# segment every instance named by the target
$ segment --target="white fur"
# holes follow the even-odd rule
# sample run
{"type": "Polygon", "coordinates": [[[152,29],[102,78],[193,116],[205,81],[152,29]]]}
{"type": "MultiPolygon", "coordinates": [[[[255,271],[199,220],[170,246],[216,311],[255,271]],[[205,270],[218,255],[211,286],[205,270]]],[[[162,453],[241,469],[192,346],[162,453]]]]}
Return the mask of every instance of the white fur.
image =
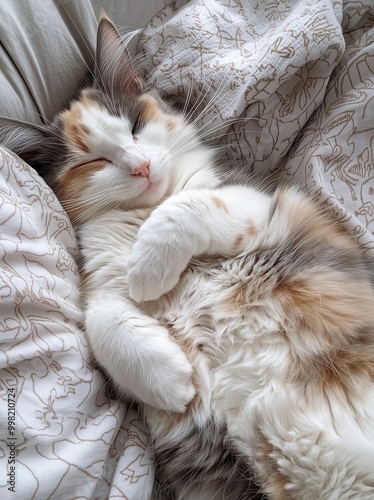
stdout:
{"type": "Polygon", "coordinates": [[[86,298],[86,328],[95,357],[122,390],[135,396],[142,401],[167,410],[183,412],[195,392],[191,382],[192,368],[185,355],[177,344],[170,339],[166,329],[152,318],[143,314],[134,306],[129,297],[137,301],[154,299],[173,288],[192,256],[207,252],[228,255],[238,254],[248,238],[237,249],[233,245],[236,237],[246,230],[250,218],[260,227],[267,214],[269,198],[249,188],[197,189],[218,185],[218,180],[213,172],[212,152],[198,142],[195,130],[182,121],[172,136],[161,123],[148,123],[134,141],[127,119],[110,116],[106,111],[85,108],[82,117],[92,139],[91,158],[103,157],[111,162],[106,168],[93,174],[82,199],[95,200],[95,205],[112,199],[128,202],[132,207],[153,205],[164,198],[166,191],[172,195],[152,212],[146,208],[108,211],[81,226],[79,232],[86,273],[90,275],[90,291],[86,298]],[[155,187],[147,188],[147,179],[131,176],[134,157],[141,161],[145,159],[150,162],[150,183],[155,182],[155,187]],[[139,228],[147,218],[146,225],[130,255],[139,228]],[[215,205],[213,195],[227,207],[227,211],[215,205]]]}
{"type": "Polygon", "coordinates": [[[169,198],[158,208],[154,211],[140,230],[135,244],[128,261],[129,270],[128,277],[131,298],[137,301],[154,300],[170,290],[178,283],[180,275],[193,256],[204,254],[215,254],[229,257],[238,255],[249,241],[248,228],[252,222],[259,230],[267,217],[270,201],[269,197],[249,187],[231,186],[214,190],[189,190],[169,198]],[[246,235],[238,246],[233,245],[239,235],[246,235]]]}
{"type": "MultiPolygon", "coordinates": [[[[258,479],[264,484],[268,479],[265,459],[257,457],[261,433],[273,446],[274,450],[269,456],[284,477],[291,498],[302,500],[371,500],[374,496],[374,383],[368,379],[360,394],[353,400],[348,400],[346,394],[332,391],[329,395],[285,382],[289,368],[290,345],[284,340],[284,334],[281,330],[281,317],[274,302],[268,301],[260,303],[245,315],[226,311],[227,288],[249,272],[243,259],[238,268],[234,265],[211,272],[208,276],[191,271],[185,275],[168,300],[161,299],[156,303],[149,303],[149,311],[157,317],[174,318],[174,326],[186,340],[199,347],[201,353],[196,360],[197,379],[201,387],[201,397],[205,404],[194,408],[189,416],[170,431],[172,417],[147,406],[146,412],[151,431],[158,446],[183,439],[195,427],[204,428],[213,414],[218,423],[227,425],[228,434],[239,451],[253,466],[258,479]]],[[[196,493],[193,485],[177,498],[193,500],[205,497],[196,493]]],[[[217,498],[221,498],[222,491],[216,490],[217,498]]]]}
{"type": "MultiPolygon", "coordinates": [[[[182,350],[170,337],[165,327],[139,310],[129,298],[127,279],[128,258],[139,228],[152,211],[146,207],[162,200],[166,192],[172,194],[188,187],[191,194],[183,193],[181,201],[176,194],[161,205],[149,221],[149,225],[166,224],[176,204],[185,215],[177,225],[178,235],[174,231],[173,221],[167,237],[160,242],[160,253],[153,252],[154,259],[148,260],[149,244],[152,248],[158,242],[145,239],[132,254],[131,295],[138,300],[151,297],[157,281],[163,279],[165,292],[172,288],[192,255],[207,251],[212,237],[207,232],[202,240],[185,249],[191,230],[190,218],[196,211],[195,224],[205,223],[207,229],[212,218],[218,229],[224,218],[212,200],[205,200],[209,192],[201,193],[196,188],[215,186],[219,182],[213,172],[212,153],[198,142],[194,129],[186,125],[182,119],[172,136],[161,123],[148,123],[134,141],[127,118],[114,117],[102,110],[86,108],[82,112],[83,122],[90,132],[91,154],[89,159],[104,158],[110,162],[104,169],[93,173],[82,198],[89,208],[84,214],[92,215],[92,210],[110,201],[125,203],[132,207],[125,210],[111,209],[81,225],[78,232],[85,264],[85,272],[90,275],[90,285],[86,300],[86,329],[95,358],[111,376],[121,390],[145,402],[166,410],[182,412],[196,393],[191,382],[192,368],[182,350]],[[132,175],[132,167],[145,159],[151,163],[149,180],[132,175]],[[171,275],[159,277],[165,257],[170,263],[171,275]],[[151,282],[142,285],[137,275],[145,270],[151,282]],[[165,254],[172,245],[175,250],[169,255],[165,254]],[[214,221],[214,212],[218,218],[214,221]]],[[[235,213],[231,215],[229,234],[220,239],[226,243],[237,234],[235,213]]],[[[221,252],[217,246],[213,251],[221,252]]]]}

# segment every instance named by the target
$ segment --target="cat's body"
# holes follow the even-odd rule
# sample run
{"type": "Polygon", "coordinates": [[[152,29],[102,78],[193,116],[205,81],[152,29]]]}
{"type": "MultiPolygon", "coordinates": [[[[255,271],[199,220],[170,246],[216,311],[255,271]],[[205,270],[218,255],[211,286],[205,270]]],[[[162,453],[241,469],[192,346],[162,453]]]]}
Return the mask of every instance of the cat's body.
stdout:
{"type": "Polygon", "coordinates": [[[148,303],[147,312],[166,322],[193,362],[198,393],[185,415],[178,417],[145,407],[165,476],[180,488],[182,498],[197,499],[252,498],[248,483],[243,485],[243,479],[251,477],[251,470],[243,472],[243,457],[270,499],[328,500],[374,499],[374,407],[373,306],[372,275],[362,256],[338,224],[332,222],[300,194],[292,190],[279,190],[273,202],[272,217],[242,255],[232,259],[193,259],[174,291],[157,301],[148,303]],[[199,484],[199,473],[204,466],[206,475],[199,484]]]}
{"type": "Polygon", "coordinates": [[[76,226],[83,258],[85,306],[85,326],[95,358],[122,392],[145,403],[145,412],[154,441],[161,474],[172,483],[179,497],[193,500],[253,498],[251,480],[253,473],[270,499],[337,500],[374,498],[374,299],[372,267],[342,228],[295,188],[281,188],[271,197],[245,185],[222,185],[214,170],[213,152],[201,143],[194,128],[155,94],[144,93],[112,24],[105,18],[99,24],[96,83],[59,116],[54,126],[44,129],[4,120],[0,121],[0,135],[8,146],[45,174],[76,226]]]}

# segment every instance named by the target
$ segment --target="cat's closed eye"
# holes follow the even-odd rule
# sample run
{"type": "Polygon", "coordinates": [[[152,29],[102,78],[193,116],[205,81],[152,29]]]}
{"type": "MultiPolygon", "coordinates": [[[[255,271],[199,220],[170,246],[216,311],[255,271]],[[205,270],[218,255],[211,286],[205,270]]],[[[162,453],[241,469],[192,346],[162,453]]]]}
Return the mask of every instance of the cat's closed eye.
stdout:
{"type": "Polygon", "coordinates": [[[72,167],[71,167],[70,171],[74,170],[76,171],[78,170],[87,172],[100,170],[104,167],[109,163],[111,163],[108,159],[101,157],[100,158],[96,158],[92,160],[84,162],[77,164],[72,167]]]}
{"type": "Polygon", "coordinates": [[[140,112],[136,117],[132,125],[132,134],[134,139],[137,140],[136,135],[140,130],[143,126],[144,124],[141,120],[140,116],[140,112]]]}

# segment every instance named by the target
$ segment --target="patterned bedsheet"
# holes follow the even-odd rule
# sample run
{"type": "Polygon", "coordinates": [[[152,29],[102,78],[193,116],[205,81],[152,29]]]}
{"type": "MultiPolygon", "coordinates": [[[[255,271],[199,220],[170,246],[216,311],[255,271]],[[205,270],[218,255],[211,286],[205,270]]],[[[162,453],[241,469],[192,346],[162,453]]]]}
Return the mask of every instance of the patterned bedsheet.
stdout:
{"type": "MultiPolygon", "coordinates": [[[[273,173],[277,168],[281,177],[306,186],[330,207],[336,218],[344,222],[362,247],[374,257],[374,7],[372,1],[310,0],[210,0],[190,1],[184,7],[178,0],[159,14],[145,30],[138,43],[138,52],[142,55],[146,76],[151,85],[182,103],[188,98],[192,106],[192,114],[205,137],[224,147],[228,169],[243,167],[255,172],[273,173]]],[[[76,244],[70,222],[54,195],[33,170],[7,151],[0,150],[0,295],[0,498],[45,499],[88,499],[123,498],[143,500],[163,497],[155,477],[153,459],[146,428],[136,412],[108,394],[103,376],[92,364],[86,339],[80,328],[79,282],[75,260],[76,244]]]]}
{"type": "Polygon", "coordinates": [[[188,98],[195,107],[191,116],[196,117],[204,110],[197,122],[206,138],[215,139],[219,145],[228,145],[226,152],[229,169],[243,165],[254,172],[271,173],[278,169],[281,177],[306,187],[331,207],[337,218],[347,224],[361,245],[374,255],[374,169],[373,165],[374,127],[374,7],[373,1],[311,0],[269,0],[265,2],[254,0],[197,0],[176,11],[177,3],[161,12],[144,32],[138,46],[144,59],[146,76],[151,85],[182,103],[188,98]]]}

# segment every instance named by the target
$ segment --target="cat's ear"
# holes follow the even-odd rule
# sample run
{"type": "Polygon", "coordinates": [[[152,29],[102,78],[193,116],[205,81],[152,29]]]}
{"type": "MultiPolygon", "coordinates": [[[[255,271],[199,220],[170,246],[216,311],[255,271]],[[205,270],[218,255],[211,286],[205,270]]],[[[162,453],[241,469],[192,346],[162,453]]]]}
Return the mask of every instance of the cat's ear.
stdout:
{"type": "Polygon", "coordinates": [[[120,97],[126,94],[140,93],[143,84],[132,66],[128,52],[120,35],[116,28],[106,15],[102,12],[98,26],[95,68],[95,83],[107,94],[112,97],[120,97]]]}
{"type": "Polygon", "coordinates": [[[39,174],[45,177],[51,172],[51,167],[55,164],[57,159],[62,160],[65,152],[56,130],[53,130],[53,126],[46,127],[25,123],[21,121],[0,117],[0,144],[12,151],[37,170],[39,174]]]}

